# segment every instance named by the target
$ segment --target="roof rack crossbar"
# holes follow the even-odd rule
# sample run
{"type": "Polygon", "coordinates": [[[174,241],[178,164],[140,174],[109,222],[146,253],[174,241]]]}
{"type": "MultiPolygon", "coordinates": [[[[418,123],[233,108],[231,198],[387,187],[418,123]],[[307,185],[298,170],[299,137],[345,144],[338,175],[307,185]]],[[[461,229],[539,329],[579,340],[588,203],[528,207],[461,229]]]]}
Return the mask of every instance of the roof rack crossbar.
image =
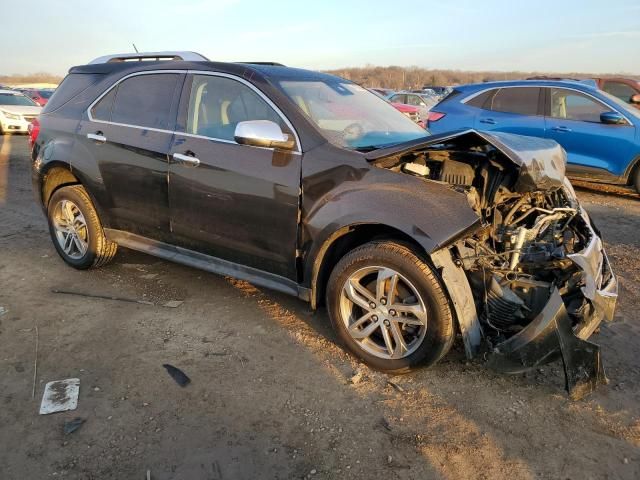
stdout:
{"type": "Polygon", "coordinates": [[[140,61],[147,60],[170,60],[193,61],[210,61],[207,57],[198,53],[189,51],[162,51],[160,52],[140,52],[120,54],[104,55],[93,60],[88,64],[98,64],[122,62],[136,60],[140,61]]]}

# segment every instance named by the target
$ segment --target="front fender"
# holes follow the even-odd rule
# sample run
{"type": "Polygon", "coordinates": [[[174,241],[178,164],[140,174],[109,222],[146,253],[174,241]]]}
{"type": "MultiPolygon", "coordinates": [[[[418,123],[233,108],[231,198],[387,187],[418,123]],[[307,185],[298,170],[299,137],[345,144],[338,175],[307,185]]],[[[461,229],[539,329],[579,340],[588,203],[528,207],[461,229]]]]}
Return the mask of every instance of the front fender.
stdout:
{"type": "Polygon", "coordinates": [[[444,184],[374,167],[357,169],[347,165],[339,167],[350,171],[338,176],[333,168],[332,178],[344,178],[342,182],[331,185],[332,189],[317,196],[317,185],[322,185],[321,181],[303,183],[303,217],[302,222],[305,258],[304,280],[307,285],[313,287],[317,269],[330,245],[356,225],[369,224],[381,225],[401,232],[417,242],[428,254],[456,240],[479,224],[480,219],[469,205],[465,195],[444,184]],[[312,198],[306,196],[309,190],[313,193],[312,198]]]}

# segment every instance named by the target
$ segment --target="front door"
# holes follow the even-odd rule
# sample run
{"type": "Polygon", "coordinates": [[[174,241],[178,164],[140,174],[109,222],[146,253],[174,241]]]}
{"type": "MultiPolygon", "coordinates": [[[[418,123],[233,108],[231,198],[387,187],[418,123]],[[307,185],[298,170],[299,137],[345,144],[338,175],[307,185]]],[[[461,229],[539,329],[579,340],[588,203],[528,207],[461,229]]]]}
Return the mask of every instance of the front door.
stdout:
{"type": "Polygon", "coordinates": [[[176,135],[170,152],[172,160],[169,167],[169,198],[171,225],[175,243],[179,246],[295,280],[296,276],[296,249],[301,161],[298,145],[293,152],[237,144],[234,139],[235,127],[240,121],[255,120],[270,120],[278,123],[285,132],[292,134],[291,127],[259,91],[243,79],[221,74],[196,74],[188,77],[180,105],[180,124],[185,126],[176,135]]]}
{"type": "Polygon", "coordinates": [[[167,183],[168,155],[172,140],[180,88],[185,75],[174,73],[155,73],[151,74],[140,74],[127,78],[116,85],[91,108],[87,119],[83,120],[80,125],[74,155],[79,162],[92,156],[99,170],[94,176],[104,184],[104,189],[93,189],[102,197],[98,203],[106,208],[110,227],[162,241],[169,241],[169,216],[167,183]]]}
{"type": "Polygon", "coordinates": [[[568,159],[567,172],[572,175],[592,179],[608,179],[612,176],[618,177],[624,174],[626,168],[630,162],[633,150],[635,130],[630,124],[616,125],[601,123],[600,114],[612,111],[612,107],[578,91],[562,88],[549,88],[547,114],[545,121],[546,136],[556,141],[566,150],[568,159]]]}

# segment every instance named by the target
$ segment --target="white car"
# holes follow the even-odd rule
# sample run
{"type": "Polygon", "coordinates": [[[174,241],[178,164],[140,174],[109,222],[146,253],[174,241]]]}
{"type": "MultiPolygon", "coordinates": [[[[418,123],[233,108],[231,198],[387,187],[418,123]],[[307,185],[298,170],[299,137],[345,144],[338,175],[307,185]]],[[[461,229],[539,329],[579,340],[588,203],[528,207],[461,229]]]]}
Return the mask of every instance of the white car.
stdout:
{"type": "Polygon", "coordinates": [[[33,119],[41,113],[42,108],[31,99],[18,91],[8,90],[0,90],[0,135],[7,133],[28,133],[28,128],[33,119]]]}

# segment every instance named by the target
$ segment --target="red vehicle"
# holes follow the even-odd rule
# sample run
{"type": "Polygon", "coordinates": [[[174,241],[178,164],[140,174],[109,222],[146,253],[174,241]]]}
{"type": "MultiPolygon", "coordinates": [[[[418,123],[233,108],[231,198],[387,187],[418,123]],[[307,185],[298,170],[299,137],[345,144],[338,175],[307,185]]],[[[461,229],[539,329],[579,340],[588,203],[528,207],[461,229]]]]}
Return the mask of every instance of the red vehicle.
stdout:
{"type": "Polygon", "coordinates": [[[54,93],[52,90],[34,89],[25,89],[21,91],[33,100],[39,105],[43,107],[47,104],[48,100],[54,93]]]}
{"type": "Polygon", "coordinates": [[[424,119],[421,118],[419,108],[415,106],[405,104],[397,103],[392,102],[391,105],[399,111],[407,116],[423,128],[427,128],[424,119]]]}
{"type": "Polygon", "coordinates": [[[634,106],[640,108],[640,86],[640,81],[634,79],[619,77],[613,78],[595,78],[598,88],[620,99],[621,100],[634,106]]]}

